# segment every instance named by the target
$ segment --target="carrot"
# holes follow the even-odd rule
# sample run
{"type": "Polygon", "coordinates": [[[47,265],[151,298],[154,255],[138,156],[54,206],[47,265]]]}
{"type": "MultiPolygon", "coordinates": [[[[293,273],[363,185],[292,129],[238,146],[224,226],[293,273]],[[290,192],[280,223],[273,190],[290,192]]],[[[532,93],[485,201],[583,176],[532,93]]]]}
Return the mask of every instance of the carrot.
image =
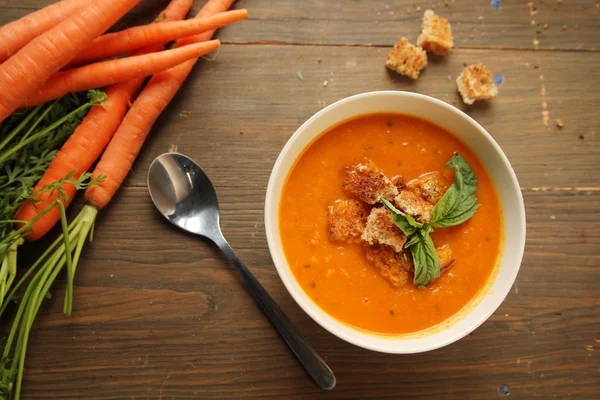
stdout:
{"type": "Polygon", "coordinates": [[[162,13],[161,12],[154,22],[165,22],[183,20],[186,16],[192,6],[193,0],[172,0],[162,13]]]}
{"type": "Polygon", "coordinates": [[[70,16],[90,0],[63,0],[41,9],[0,27],[0,63],[5,61],[32,40],[41,34],[52,28],[70,16]]]}
{"type": "MultiPolygon", "coordinates": [[[[33,194],[36,200],[35,204],[30,201],[25,202],[18,211],[14,218],[25,223],[35,221],[31,227],[31,231],[26,238],[31,241],[41,238],[60,220],[60,207],[53,207],[36,220],[34,219],[59,197],[57,191],[50,192],[42,190],[48,185],[59,180],[74,170],[73,180],[79,178],[83,172],[88,171],[105,148],[120,124],[131,102],[143,84],[144,76],[115,84],[107,88],[105,92],[108,97],[103,107],[93,107],[63,146],[33,190],[33,194]]],[[[182,20],[192,6],[192,0],[173,0],[160,15],[159,22],[182,20]]],[[[64,206],[68,207],[77,190],[73,184],[66,182],[61,185],[62,190],[67,196],[64,206]]],[[[134,54],[141,54],[145,51],[160,50],[162,46],[140,49],[134,54]]]]}
{"type": "Polygon", "coordinates": [[[157,24],[135,27],[114,33],[106,34],[94,40],[90,46],[76,57],[68,66],[73,66],[87,64],[94,61],[104,59],[142,47],[154,44],[165,43],[174,40],[212,30],[232,23],[247,18],[248,14],[247,10],[243,9],[221,13],[205,18],[197,18],[185,21],[157,24]]]}
{"type": "Polygon", "coordinates": [[[94,39],[105,31],[130,9],[142,0],[104,0],[89,2],[87,6],[76,12],[70,17],[31,41],[16,54],[0,65],[0,123],[22,104],[23,99],[28,97],[37,91],[47,79],[67,64],[81,51],[90,45],[94,39]]]}
{"type": "MultiPolygon", "coordinates": [[[[193,59],[173,68],[153,76],[138,97],[124,119],[97,165],[92,175],[93,180],[105,174],[105,179],[101,183],[89,187],[85,193],[86,204],[100,210],[108,204],[124,180],[140,150],[155,121],[173,97],[192,69],[197,59],[193,59]]],[[[210,0],[197,15],[202,17],[227,10],[234,0],[210,0]]],[[[209,32],[204,34],[195,36],[191,39],[186,39],[192,46],[194,41],[209,40],[213,33],[209,32]]]]}
{"type": "Polygon", "coordinates": [[[216,49],[220,44],[218,40],[194,44],[187,46],[169,50],[96,63],[73,69],[59,72],[53,76],[41,87],[39,91],[27,99],[21,106],[28,107],[61,97],[67,93],[102,87],[125,80],[148,76],[178,65],[187,60],[194,59],[216,49]]]}
{"type": "MultiPolygon", "coordinates": [[[[235,0],[209,0],[201,9],[197,14],[195,18],[203,18],[223,12],[227,11],[231,6],[235,0]]],[[[205,32],[197,35],[182,39],[177,42],[175,46],[184,46],[189,44],[194,43],[210,40],[214,34],[216,30],[205,32]]]]}

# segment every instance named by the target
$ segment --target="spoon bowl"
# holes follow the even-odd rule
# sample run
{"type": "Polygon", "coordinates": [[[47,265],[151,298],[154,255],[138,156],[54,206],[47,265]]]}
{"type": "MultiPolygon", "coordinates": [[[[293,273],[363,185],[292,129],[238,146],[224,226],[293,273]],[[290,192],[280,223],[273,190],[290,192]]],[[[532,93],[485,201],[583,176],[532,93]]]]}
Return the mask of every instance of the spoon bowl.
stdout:
{"type": "Polygon", "coordinates": [[[219,207],[216,192],[209,178],[199,166],[187,156],[177,153],[165,153],[156,158],[149,168],[147,182],[151,198],[159,212],[174,225],[188,232],[208,239],[218,246],[224,255],[241,276],[253,298],[275,327],[318,386],[324,389],[332,389],[335,385],[336,381],[332,371],[304,338],[298,330],[239,258],[223,236],[219,224],[219,207]]]}
{"type": "Polygon", "coordinates": [[[216,192],[210,180],[201,168],[190,159],[184,155],[176,153],[167,153],[156,158],[149,168],[148,177],[148,186],[151,198],[160,213],[173,224],[191,233],[212,239],[221,235],[219,224],[219,206],[216,192]]]}

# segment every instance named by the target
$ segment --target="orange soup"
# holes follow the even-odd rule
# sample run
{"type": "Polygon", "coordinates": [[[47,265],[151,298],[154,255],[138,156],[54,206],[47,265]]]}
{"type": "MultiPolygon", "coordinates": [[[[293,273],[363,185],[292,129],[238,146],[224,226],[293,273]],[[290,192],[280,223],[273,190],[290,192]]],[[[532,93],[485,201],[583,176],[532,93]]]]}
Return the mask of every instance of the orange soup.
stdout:
{"type": "Polygon", "coordinates": [[[475,297],[485,286],[496,265],[502,242],[502,212],[493,183],[474,153],[464,144],[446,130],[426,120],[402,114],[369,114],[349,120],[331,128],[312,142],[299,157],[289,174],[281,196],[279,218],[282,245],[288,262],[298,282],[311,299],[330,315],[342,322],[358,329],[378,334],[395,335],[421,331],[441,323],[457,313],[475,297]],[[386,176],[402,175],[406,182],[432,171],[440,172],[449,187],[454,181],[454,170],[443,167],[456,151],[469,163],[478,181],[476,194],[480,207],[469,220],[457,226],[435,229],[431,236],[436,247],[450,245],[456,260],[450,269],[424,288],[414,287],[411,276],[408,281],[400,286],[393,286],[365,256],[365,243],[336,242],[330,239],[327,226],[327,208],[338,199],[351,199],[350,195],[342,187],[347,166],[356,164],[367,158],[373,161],[386,176]]]}

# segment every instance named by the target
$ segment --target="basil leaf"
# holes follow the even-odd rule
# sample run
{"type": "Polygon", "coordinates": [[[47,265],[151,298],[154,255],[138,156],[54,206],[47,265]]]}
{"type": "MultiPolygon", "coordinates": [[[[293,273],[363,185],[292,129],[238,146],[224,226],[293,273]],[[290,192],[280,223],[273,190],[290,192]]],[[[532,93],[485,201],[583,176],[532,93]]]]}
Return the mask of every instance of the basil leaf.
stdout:
{"type": "Polygon", "coordinates": [[[472,217],[479,206],[475,193],[477,186],[477,180],[471,168],[465,160],[457,152],[444,166],[455,170],[455,181],[438,202],[435,206],[432,215],[430,225],[436,227],[445,227],[458,225],[466,221],[472,217]]]}
{"type": "Polygon", "coordinates": [[[464,202],[460,204],[454,209],[452,213],[440,221],[436,222],[435,227],[448,227],[458,225],[465,222],[471,218],[474,214],[480,205],[481,204],[476,203],[477,199],[473,197],[473,201],[469,200],[464,202]]]}
{"type": "Polygon", "coordinates": [[[408,248],[412,246],[423,239],[423,237],[417,234],[415,234],[408,239],[404,246],[404,248],[408,248]]]}
{"type": "Polygon", "coordinates": [[[440,263],[438,255],[433,242],[430,236],[427,235],[410,247],[413,259],[414,267],[414,285],[420,288],[426,287],[429,283],[440,276],[440,263]]]}
{"type": "Polygon", "coordinates": [[[388,209],[392,214],[392,219],[395,225],[408,237],[414,234],[419,229],[423,227],[423,225],[394,207],[391,202],[381,197],[381,200],[387,210],[388,209]]]}

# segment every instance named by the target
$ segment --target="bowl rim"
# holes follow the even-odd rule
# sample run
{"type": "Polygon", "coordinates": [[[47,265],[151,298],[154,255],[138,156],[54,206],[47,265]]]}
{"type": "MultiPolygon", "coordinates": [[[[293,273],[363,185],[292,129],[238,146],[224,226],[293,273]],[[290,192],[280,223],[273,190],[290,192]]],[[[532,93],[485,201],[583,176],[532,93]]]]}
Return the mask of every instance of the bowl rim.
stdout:
{"type": "MultiPolygon", "coordinates": [[[[458,341],[484,323],[500,306],[510,292],[520,269],[525,248],[526,230],[526,220],[524,202],[517,177],[506,155],[490,133],[471,117],[459,109],[445,102],[430,96],[412,92],[388,90],[359,93],[339,100],[321,109],[302,124],[287,141],[278,156],[270,174],[266,192],[264,213],[266,237],[270,253],[278,274],[284,285],[296,303],[319,325],[342,340],[365,349],[390,354],[413,354],[434,350],[458,341]],[[285,184],[283,183],[279,192],[275,194],[275,181],[281,173],[281,166],[298,140],[304,135],[310,125],[327,113],[347,103],[361,100],[368,97],[389,95],[423,100],[444,108],[459,116],[479,132],[498,155],[511,181],[519,207],[518,212],[518,232],[514,232],[510,235],[518,234],[518,247],[516,257],[518,264],[509,277],[510,283],[501,291],[497,291],[496,301],[490,306],[466,329],[430,345],[416,345],[409,348],[392,348],[388,344],[418,339],[418,333],[395,337],[374,334],[352,326],[337,319],[315,304],[315,308],[308,307],[305,302],[314,303],[312,299],[306,294],[293,275],[282,247],[278,229],[280,196],[285,184]],[[368,337],[382,339],[388,346],[372,343],[360,339],[368,337]],[[358,339],[348,335],[340,326],[347,327],[360,335],[358,339]],[[281,248],[282,260],[276,257],[276,248],[281,248]],[[282,273],[283,268],[289,270],[291,278],[282,273]],[[278,208],[275,212],[276,217],[272,219],[271,214],[273,207],[278,208]]],[[[362,115],[359,113],[345,119],[336,122],[313,138],[302,148],[289,169],[285,171],[284,180],[287,178],[296,161],[305,149],[326,131],[340,123],[362,115]]],[[[477,304],[467,311],[467,315],[479,306],[477,304]]],[[[429,120],[432,122],[448,129],[434,120],[429,120]]],[[[469,302],[457,315],[465,310],[469,302]]],[[[473,149],[471,150],[479,157],[478,153],[473,149]]],[[[474,299],[482,295],[478,294],[474,299]]],[[[429,119],[415,115],[420,118],[429,119]]]]}

